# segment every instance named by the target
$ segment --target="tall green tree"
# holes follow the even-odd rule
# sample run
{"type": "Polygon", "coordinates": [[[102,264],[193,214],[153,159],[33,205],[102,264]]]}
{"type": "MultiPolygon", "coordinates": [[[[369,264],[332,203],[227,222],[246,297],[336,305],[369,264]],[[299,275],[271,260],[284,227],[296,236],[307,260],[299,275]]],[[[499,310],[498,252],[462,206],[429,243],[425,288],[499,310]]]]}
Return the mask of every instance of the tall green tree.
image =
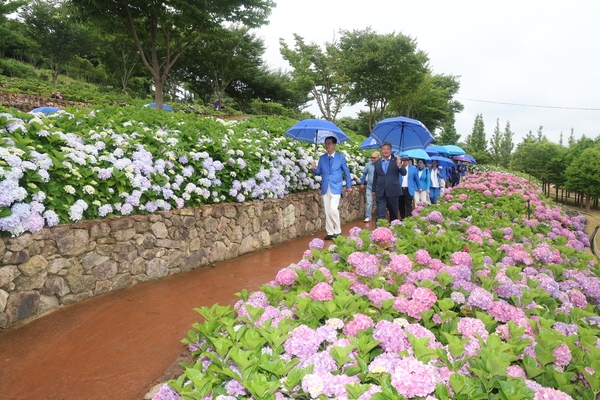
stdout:
{"type": "Polygon", "coordinates": [[[237,104],[238,109],[247,112],[253,99],[257,99],[265,103],[277,103],[288,109],[300,112],[309,100],[309,96],[307,92],[300,92],[293,90],[293,84],[291,76],[286,72],[280,69],[273,70],[264,65],[255,70],[246,70],[227,87],[226,92],[237,104]]]}
{"type": "Polygon", "coordinates": [[[458,91],[460,86],[457,76],[447,75],[435,75],[428,73],[421,82],[419,86],[416,90],[392,99],[391,108],[395,111],[395,115],[404,115],[410,118],[417,119],[427,126],[430,131],[433,132],[445,124],[448,119],[453,119],[455,114],[463,111],[463,105],[452,98],[458,91]]]}
{"type": "Polygon", "coordinates": [[[501,132],[499,123],[499,119],[497,119],[495,129],[494,127],[494,132],[490,141],[490,150],[492,162],[495,165],[499,165],[501,157],[500,153],[501,153],[502,132],[501,132]]]}
{"type": "Polygon", "coordinates": [[[455,116],[453,112],[446,119],[440,129],[440,133],[438,135],[436,139],[436,144],[441,145],[456,145],[460,138],[460,134],[457,133],[455,126],[455,116]]]}
{"type": "Polygon", "coordinates": [[[307,44],[301,36],[294,34],[294,48],[290,48],[280,37],[280,52],[283,58],[288,61],[292,69],[290,73],[295,83],[295,90],[301,93],[309,92],[312,97],[316,102],[322,117],[330,121],[334,121],[346,102],[350,86],[350,82],[344,70],[341,51],[335,42],[331,43],[326,42],[323,49],[317,44],[313,42],[307,44]]]}
{"type": "Polygon", "coordinates": [[[204,36],[202,40],[187,52],[179,67],[179,75],[185,76],[184,81],[192,83],[200,81],[209,84],[219,104],[223,104],[223,96],[226,90],[233,81],[243,76],[246,71],[253,71],[257,72],[262,63],[262,55],[265,49],[263,40],[258,38],[245,27],[233,27],[228,29],[220,29],[204,36]]]}
{"type": "Polygon", "coordinates": [[[568,166],[565,173],[566,178],[565,183],[565,187],[569,190],[575,191],[584,195],[585,203],[585,210],[589,213],[592,199],[600,197],[600,163],[592,161],[600,159],[600,145],[594,145],[596,146],[585,149],[582,153],[578,154],[568,166]]]}
{"type": "Polygon", "coordinates": [[[474,124],[472,132],[466,139],[466,151],[476,159],[480,163],[487,164],[490,160],[490,156],[487,150],[487,144],[484,123],[483,119],[482,114],[477,114],[474,124]]]}
{"type": "Polygon", "coordinates": [[[352,83],[348,95],[348,104],[355,104],[363,102],[368,107],[369,119],[369,127],[372,128],[375,122],[385,118],[386,110],[393,98],[403,98],[417,91],[428,71],[427,67],[428,57],[424,52],[418,50],[416,41],[410,37],[400,33],[379,34],[369,27],[363,30],[341,31],[340,46],[342,52],[344,71],[352,83]]]}
{"type": "Polygon", "coordinates": [[[265,24],[275,3],[271,0],[221,0],[217,1],[201,0],[166,0],[158,2],[149,2],[145,0],[68,0],[73,7],[79,11],[81,18],[95,23],[107,32],[126,32],[133,38],[143,63],[153,78],[155,87],[155,102],[158,109],[163,107],[163,90],[170,71],[182,54],[200,42],[206,32],[219,29],[225,23],[239,23],[251,28],[258,27],[265,24]]]}
{"type": "Polygon", "coordinates": [[[506,168],[508,167],[511,161],[511,157],[514,147],[514,141],[513,143],[514,133],[511,129],[510,121],[507,121],[501,138],[499,155],[500,157],[500,165],[506,168]]]}
{"type": "Polygon", "coordinates": [[[129,81],[134,75],[144,72],[144,68],[135,43],[129,35],[117,32],[105,35],[99,47],[98,55],[110,78],[120,85],[122,93],[127,94],[129,81]]]}
{"type": "Polygon", "coordinates": [[[67,63],[77,55],[82,55],[90,50],[92,39],[87,30],[73,19],[64,3],[59,0],[34,0],[21,10],[20,15],[27,27],[28,34],[38,46],[39,50],[46,60],[51,71],[52,81],[56,83],[58,76],[64,69],[67,63]]]}
{"type": "Polygon", "coordinates": [[[11,56],[16,55],[14,51],[25,43],[25,40],[21,34],[21,29],[19,29],[22,24],[14,20],[9,18],[9,15],[14,14],[23,6],[27,4],[28,0],[0,0],[0,58],[2,58],[6,55],[11,56]]]}

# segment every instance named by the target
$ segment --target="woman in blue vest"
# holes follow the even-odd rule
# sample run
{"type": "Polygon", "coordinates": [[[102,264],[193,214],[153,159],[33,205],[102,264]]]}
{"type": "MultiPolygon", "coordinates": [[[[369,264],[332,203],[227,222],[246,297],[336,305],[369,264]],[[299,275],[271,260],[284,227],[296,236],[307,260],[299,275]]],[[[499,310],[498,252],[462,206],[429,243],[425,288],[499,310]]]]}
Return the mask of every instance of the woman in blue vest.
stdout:
{"type": "Polygon", "coordinates": [[[431,182],[429,169],[425,168],[424,160],[419,159],[417,163],[417,176],[418,186],[414,196],[414,202],[417,206],[420,202],[424,205],[430,204],[429,194],[430,192],[431,182]]]}

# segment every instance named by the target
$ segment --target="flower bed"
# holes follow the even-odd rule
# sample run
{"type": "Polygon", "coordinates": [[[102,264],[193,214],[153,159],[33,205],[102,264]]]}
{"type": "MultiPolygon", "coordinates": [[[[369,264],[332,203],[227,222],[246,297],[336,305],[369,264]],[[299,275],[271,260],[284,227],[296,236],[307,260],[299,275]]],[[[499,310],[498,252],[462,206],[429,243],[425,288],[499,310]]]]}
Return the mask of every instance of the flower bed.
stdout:
{"type": "MultiPolygon", "coordinates": [[[[251,118],[241,121],[225,121],[214,118],[201,118],[181,113],[165,113],[150,108],[116,107],[63,111],[45,116],[20,113],[0,107],[0,172],[0,233],[18,236],[25,232],[35,232],[46,226],[106,217],[153,213],[157,211],[219,203],[283,197],[287,194],[319,188],[320,180],[308,168],[315,157],[314,147],[287,138],[282,133],[295,122],[285,117],[251,118]]],[[[342,144],[338,150],[345,154],[356,184],[364,159],[355,144],[342,144]]]]}
{"type": "Polygon", "coordinates": [[[194,353],[195,362],[186,366],[184,374],[160,388],[153,399],[312,399],[317,398],[358,399],[596,399],[600,389],[600,319],[597,308],[600,300],[600,280],[597,262],[585,250],[589,243],[582,217],[569,217],[541,197],[540,189],[511,174],[489,172],[471,175],[462,185],[448,191],[441,205],[415,209],[414,217],[387,227],[382,224],[371,232],[353,227],[348,237],[338,237],[331,247],[315,238],[300,261],[281,270],[273,280],[256,293],[241,292],[234,308],[215,305],[198,309],[205,321],[194,326],[184,341],[194,353]]]}

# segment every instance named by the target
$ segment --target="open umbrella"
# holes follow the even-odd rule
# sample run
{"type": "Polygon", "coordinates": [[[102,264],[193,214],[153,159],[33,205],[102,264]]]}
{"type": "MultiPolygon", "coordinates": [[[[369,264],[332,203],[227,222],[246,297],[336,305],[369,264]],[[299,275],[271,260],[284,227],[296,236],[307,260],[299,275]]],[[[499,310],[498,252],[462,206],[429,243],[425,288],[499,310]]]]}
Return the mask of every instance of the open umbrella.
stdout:
{"type": "Polygon", "coordinates": [[[426,147],[426,151],[429,150],[437,151],[440,154],[437,154],[446,157],[450,155],[448,151],[445,146],[435,145],[430,145],[426,147]]]}
{"type": "Polygon", "coordinates": [[[438,156],[440,155],[439,151],[438,151],[431,147],[433,146],[427,146],[425,149],[426,153],[431,156],[438,156]]]}
{"type": "Polygon", "coordinates": [[[442,146],[446,148],[449,155],[452,156],[463,155],[467,153],[460,147],[455,145],[443,145],[445,146],[442,146]]]}
{"type": "MultiPolygon", "coordinates": [[[[360,150],[367,150],[378,149],[381,147],[381,143],[376,139],[372,137],[368,137],[363,141],[359,147],[360,150]]],[[[396,145],[392,145],[392,150],[395,154],[399,151],[397,146],[396,145]]]]}
{"type": "Polygon", "coordinates": [[[473,157],[467,154],[461,156],[469,159],[470,159],[472,164],[477,164],[476,159],[473,157]]]}
{"type": "Polygon", "coordinates": [[[460,156],[455,156],[451,159],[463,162],[472,163],[476,163],[472,157],[466,157],[463,155],[458,155],[460,156]]]}
{"type": "Polygon", "coordinates": [[[61,108],[46,106],[42,107],[39,107],[34,109],[29,112],[32,113],[41,113],[48,114],[58,112],[60,109],[61,108]]]}
{"type": "Polygon", "coordinates": [[[361,144],[359,147],[360,150],[368,150],[380,148],[381,144],[382,143],[378,142],[375,138],[371,137],[367,137],[361,144]]]}
{"type": "MultiPolygon", "coordinates": [[[[170,112],[173,112],[173,110],[169,105],[165,104],[163,104],[163,110],[170,112]]],[[[156,103],[151,103],[144,105],[144,107],[149,107],[156,108],[156,103]]]]}
{"type": "Polygon", "coordinates": [[[405,155],[412,158],[417,159],[430,160],[431,158],[427,152],[425,150],[421,149],[410,149],[412,150],[408,150],[400,152],[400,155],[405,155]]]}
{"type": "Polygon", "coordinates": [[[375,138],[382,143],[387,142],[397,146],[400,151],[404,151],[414,149],[423,149],[435,139],[424,124],[417,120],[399,116],[400,117],[387,118],[377,123],[371,132],[370,136],[375,138]]]}
{"type": "Polygon", "coordinates": [[[434,160],[438,161],[438,165],[444,168],[453,166],[454,164],[452,160],[448,158],[440,156],[431,156],[431,160],[433,161],[434,160]]]}
{"type": "Polygon", "coordinates": [[[350,140],[348,136],[336,125],[331,121],[316,119],[306,119],[299,122],[290,128],[285,133],[285,135],[293,139],[316,144],[319,143],[324,143],[325,139],[330,136],[336,136],[338,143],[350,140]]]}

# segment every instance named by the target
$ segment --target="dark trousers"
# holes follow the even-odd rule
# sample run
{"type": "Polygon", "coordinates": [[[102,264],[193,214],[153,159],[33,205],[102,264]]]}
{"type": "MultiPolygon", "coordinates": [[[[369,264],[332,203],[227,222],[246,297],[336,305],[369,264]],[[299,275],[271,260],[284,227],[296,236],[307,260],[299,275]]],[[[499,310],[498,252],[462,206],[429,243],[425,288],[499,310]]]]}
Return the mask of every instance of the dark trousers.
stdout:
{"type": "Polygon", "coordinates": [[[383,197],[376,197],[377,211],[377,219],[386,219],[386,208],[389,212],[391,222],[392,221],[398,218],[398,196],[392,197],[383,196],[383,197]]]}
{"type": "Polygon", "coordinates": [[[403,195],[399,197],[399,210],[401,218],[403,219],[412,215],[413,207],[412,209],[413,198],[410,194],[408,188],[403,188],[403,195]]]}

